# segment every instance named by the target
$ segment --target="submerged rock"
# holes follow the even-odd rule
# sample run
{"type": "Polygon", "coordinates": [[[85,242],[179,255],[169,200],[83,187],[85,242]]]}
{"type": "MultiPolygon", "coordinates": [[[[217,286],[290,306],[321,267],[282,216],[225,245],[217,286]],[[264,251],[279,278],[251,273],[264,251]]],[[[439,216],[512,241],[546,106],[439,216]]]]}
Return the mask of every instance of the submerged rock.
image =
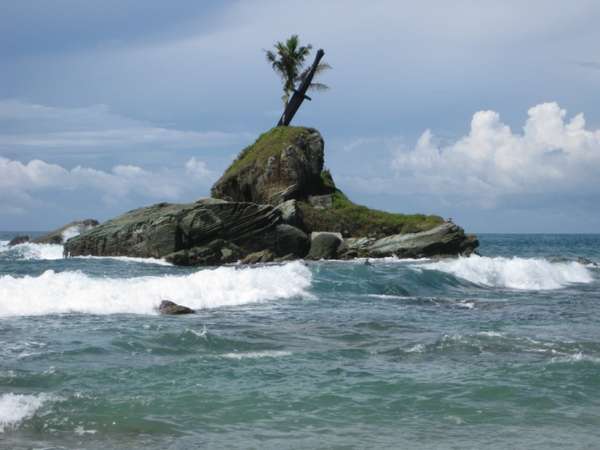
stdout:
{"type": "Polygon", "coordinates": [[[98,221],[94,219],[86,219],[84,220],[71,222],[59,228],[33,240],[34,243],[45,244],[62,244],[71,238],[91,229],[99,225],[98,221]]]}
{"type": "Polygon", "coordinates": [[[158,308],[159,313],[165,315],[172,315],[191,314],[196,312],[192,309],[182,305],[180,305],[168,300],[162,300],[158,308]]]}
{"type": "Polygon", "coordinates": [[[13,238],[9,241],[8,246],[10,247],[21,244],[26,243],[30,241],[30,236],[26,235],[18,235],[13,238]]]}

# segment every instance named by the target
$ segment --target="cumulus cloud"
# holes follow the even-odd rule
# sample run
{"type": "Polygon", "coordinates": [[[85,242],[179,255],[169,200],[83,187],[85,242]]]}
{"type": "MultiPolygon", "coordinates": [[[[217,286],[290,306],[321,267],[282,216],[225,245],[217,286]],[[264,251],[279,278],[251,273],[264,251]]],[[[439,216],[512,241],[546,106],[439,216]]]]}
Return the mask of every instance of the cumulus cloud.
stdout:
{"type": "Polygon", "coordinates": [[[430,130],[424,131],[413,150],[396,150],[392,165],[398,180],[406,191],[463,197],[491,206],[502,196],[526,194],[600,194],[600,130],[587,130],[583,114],[579,114],[567,121],[566,111],[556,103],[543,103],[528,110],[528,117],[521,133],[513,132],[510,127],[501,121],[499,114],[493,111],[479,111],[473,115],[469,134],[451,143],[444,145],[438,143],[430,130]]]}
{"type": "Polygon", "coordinates": [[[150,171],[134,165],[116,165],[109,172],[92,168],[79,166],[70,169],[40,160],[33,160],[25,163],[0,157],[0,210],[4,213],[21,213],[40,204],[39,196],[51,194],[58,199],[63,192],[78,191],[81,198],[95,198],[99,196],[105,204],[113,204],[119,202],[125,202],[128,197],[134,196],[149,200],[159,200],[178,201],[190,196],[198,196],[198,190],[206,188],[215,177],[213,172],[209,170],[204,162],[194,158],[189,159],[183,167],[171,169],[161,169],[157,171],[150,171]]]}

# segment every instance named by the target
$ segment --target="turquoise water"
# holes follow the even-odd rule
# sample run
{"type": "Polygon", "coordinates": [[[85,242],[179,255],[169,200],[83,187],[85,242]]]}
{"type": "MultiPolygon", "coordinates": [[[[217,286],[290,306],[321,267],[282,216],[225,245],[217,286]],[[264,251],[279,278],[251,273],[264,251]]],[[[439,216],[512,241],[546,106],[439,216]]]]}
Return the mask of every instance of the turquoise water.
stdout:
{"type": "Polygon", "coordinates": [[[600,444],[600,268],[600,235],[481,235],[481,257],[444,261],[299,262],[253,268],[181,269],[150,260],[61,259],[62,247],[25,245],[8,250],[5,243],[14,233],[0,234],[0,448],[168,449],[209,448],[522,448],[598,448],[600,444]],[[199,309],[195,316],[160,317],[153,310],[163,297],[199,309]]]}

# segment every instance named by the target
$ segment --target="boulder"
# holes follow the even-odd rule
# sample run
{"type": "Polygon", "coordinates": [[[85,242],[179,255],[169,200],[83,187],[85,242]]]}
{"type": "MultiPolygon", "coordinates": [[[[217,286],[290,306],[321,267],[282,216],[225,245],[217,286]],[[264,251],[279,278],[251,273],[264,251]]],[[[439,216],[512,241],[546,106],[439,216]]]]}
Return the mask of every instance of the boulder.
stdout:
{"type": "Polygon", "coordinates": [[[293,226],[285,224],[281,224],[276,226],[274,230],[266,234],[261,241],[261,247],[270,249],[277,257],[281,257],[291,255],[296,258],[304,258],[308,252],[310,247],[310,241],[307,234],[301,230],[293,226]]]}
{"type": "Polygon", "coordinates": [[[338,257],[338,251],[343,241],[340,233],[320,232],[313,232],[311,235],[311,243],[310,250],[307,256],[307,259],[317,260],[324,259],[334,259],[338,257]]]}
{"type": "Polygon", "coordinates": [[[45,244],[62,244],[69,239],[93,228],[99,225],[98,221],[94,219],[84,219],[86,220],[74,221],[69,223],[59,228],[33,240],[34,243],[45,244]]]}
{"type": "Polygon", "coordinates": [[[365,237],[344,239],[342,257],[346,258],[361,257],[376,257],[396,256],[402,258],[415,258],[435,256],[445,256],[462,254],[467,255],[471,254],[478,244],[477,239],[472,236],[466,236],[463,229],[452,223],[446,222],[430,230],[416,233],[397,234],[378,239],[365,237]]]}
{"type": "Polygon", "coordinates": [[[162,300],[158,308],[159,313],[165,315],[174,315],[191,314],[196,312],[192,309],[183,305],[179,305],[171,301],[167,300],[162,300]]]}
{"type": "Polygon", "coordinates": [[[324,186],[321,177],[324,158],[324,142],[319,132],[315,129],[300,127],[277,127],[260,136],[256,142],[244,150],[215,184],[211,191],[213,197],[230,201],[263,203],[276,205],[290,199],[305,198],[313,194],[322,194],[324,186]]]}
{"type": "Polygon", "coordinates": [[[21,244],[26,243],[30,241],[30,237],[27,235],[18,235],[13,238],[9,241],[8,246],[10,247],[21,244]]]}
{"type": "Polygon", "coordinates": [[[162,258],[167,257],[176,264],[191,265],[189,264],[208,265],[232,262],[250,253],[270,248],[279,256],[290,252],[275,250],[282,245],[275,240],[265,238],[269,236],[279,239],[283,237],[277,227],[281,222],[280,213],[271,206],[247,203],[216,201],[212,200],[203,200],[190,204],[175,204],[161,203],[149,207],[137,209],[104,223],[68,241],[65,245],[65,254],[72,256],[86,255],[107,256],[128,256],[162,258]]]}

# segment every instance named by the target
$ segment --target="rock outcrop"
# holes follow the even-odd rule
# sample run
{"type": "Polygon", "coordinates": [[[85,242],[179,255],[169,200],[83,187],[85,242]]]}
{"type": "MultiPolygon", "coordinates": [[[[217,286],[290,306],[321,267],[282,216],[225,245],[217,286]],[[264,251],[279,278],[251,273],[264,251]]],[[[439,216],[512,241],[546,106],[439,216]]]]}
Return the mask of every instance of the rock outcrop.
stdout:
{"type": "Polygon", "coordinates": [[[62,244],[69,239],[93,228],[98,226],[99,222],[94,219],[84,219],[86,220],[74,221],[69,223],[59,228],[33,240],[34,243],[45,244],[62,244]]]}
{"type": "Polygon", "coordinates": [[[21,244],[26,243],[30,241],[30,236],[26,235],[18,235],[13,238],[9,241],[8,246],[10,247],[21,244]]]}
{"type": "Polygon", "coordinates": [[[292,254],[297,258],[303,257],[308,250],[308,239],[303,231],[288,225],[282,224],[281,213],[272,206],[252,203],[228,202],[212,199],[204,199],[191,204],[173,204],[163,203],[134,210],[100,225],[89,231],[69,240],[65,245],[65,255],[128,256],[162,258],[179,265],[217,265],[236,261],[253,252],[269,249],[278,257],[292,254]]]}
{"type": "Polygon", "coordinates": [[[278,127],[260,136],[256,142],[244,150],[214,185],[211,192],[213,197],[231,201],[252,202],[276,205],[290,199],[306,198],[310,195],[325,193],[321,178],[324,160],[324,142],[319,132],[315,129],[299,127],[278,127]]]}
{"type": "MultiPolygon", "coordinates": [[[[69,255],[129,256],[163,258],[177,265],[219,265],[241,261],[249,264],[281,261],[300,258],[319,259],[396,256],[413,258],[446,255],[470,254],[479,245],[476,237],[465,234],[462,228],[433,215],[406,215],[374,210],[353,203],[337,188],[329,171],[323,170],[324,144],[319,132],[311,128],[293,127],[277,127],[260,136],[256,142],[244,150],[212,188],[213,198],[200,200],[191,204],[160,204],[134,210],[86,231],[66,242],[65,253],[69,255]]],[[[52,234],[63,238],[70,224],[52,234]]],[[[42,239],[55,239],[49,235],[42,239]]]]}
{"type": "Polygon", "coordinates": [[[366,257],[376,257],[396,256],[402,258],[417,258],[435,256],[470,255],[478,245],[478,239],[472,235],[465,235],[464,230],[453,223],[447,222],[432,229],[423,232],[391,235],[379,239],[362,237],[345,239],[341,253],[341,258],[366,257]]]}
{"type": "Polygon", "coordinates": [[[336,259],[339,255],[338,251],[343,242],[342,237],[340,233],[324,232],[313,232],[311,235],[311,243],[310,250],[307,256],[307,259],[317,260],[322,259],[336,259]]]}

